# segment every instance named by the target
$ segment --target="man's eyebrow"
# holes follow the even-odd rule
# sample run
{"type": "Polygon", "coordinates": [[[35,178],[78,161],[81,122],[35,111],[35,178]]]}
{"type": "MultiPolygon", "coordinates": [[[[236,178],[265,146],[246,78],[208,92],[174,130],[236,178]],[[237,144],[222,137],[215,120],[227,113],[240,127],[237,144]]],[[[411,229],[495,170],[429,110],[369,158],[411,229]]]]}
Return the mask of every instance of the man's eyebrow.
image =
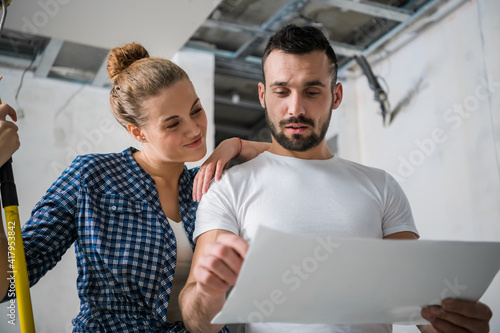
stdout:
{"type": "Polygon", "coordinates": [[[275,82],[270,85],[271,87],[276,86],[285,86],[285,88],[288,84],[288,83],[283,81],[283,82],[281,81],[277,81],[275,82]]]}
{"type": "Polygon", "coordinates": [[[314,81],[309,81],[304,84],[305,87],[317,86],[326,87],[326,85],[320,81],[318,80],[312,80],[314,81]]]}
{"type": "MultiPolygon", "coordinates": [[[[308,87],[317,86],[326,87],[326,85],[320,81],[318,80],[311,80],[313,81],[309,81],[304,84],[304,87],[308,87]]],[[[269,86],[273,87],[276,86],[280,87],[280,86],[284,87],[288,86],[288,82],[280,81],[276,81],[269,86]]]]}

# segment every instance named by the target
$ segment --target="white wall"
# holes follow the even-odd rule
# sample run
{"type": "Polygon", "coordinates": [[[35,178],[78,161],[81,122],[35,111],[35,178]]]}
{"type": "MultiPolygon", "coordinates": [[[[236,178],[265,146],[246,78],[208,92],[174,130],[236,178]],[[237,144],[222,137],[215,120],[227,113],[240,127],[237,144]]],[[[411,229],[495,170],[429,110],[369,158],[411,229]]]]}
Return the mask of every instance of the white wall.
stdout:
{"type": "MultiPolygon", "coordinates": [[[[387,170],[400,182],[410,201],[416,222],[423,239],[487,241],[500,241],[500,73],[498,33],[500,29],[500,2],[487,0],[470,1],[459,10],[426,31],[395,54],[374,66],[374,72],[383,76],[390,87],[389,97],[393,108],[410,94],[414,94],[389,127],[383,128],[378,106],[364,76],[347,83],[347,87],[356,91],[347,94],[343,106],[336,118],[342,131],[339,136],[339,154],[366,164],[387,170]]],[[[500,273],[482,299],[495,313],[490,327],[492,332],[500,331],[500,273]]],[[[395,328],[395,332],[417,332],[412,327],[395,328]]]]}
{"type": "MultiPolygon", "coordinates": [[[[33,78],[31,73],[27,72],[19,98],[25,116],[18,121],[21,148],[13,157],[13,167],[20,205],[20,217],[23,224],[28,219],[32,208],[62,171],[78,154],[93,153],[119,152],[132,145],[139,146],[114,119],[109,106],[109,90],[49,79],[33,78]]],[[[79,312],[79,301],[76,288],[77,273],[74,247],[71,247],[63,257],[61,262],[35,285],[31,291],[37,333],[63,333],[72,331],[71,321],[79,312]]],[[[181,52],[174,57],[190,75],[207,114],[208,121],[213,124],[213,96],[214,56],[193,52],[181,52]],[[206,66],[194,66],[201,63],[206,66]]],[[[22,72],[0,67],[0,74],[3,78],[0,84],[1,100],[16,108],[14,97],[22,72]]],[[[19,332],[19,324],[15,327],[7,323],[7,302],[0,305],[0,333],[19,332]]],[[[207,145],[210,150],[214,143],[213,125],[212,130],[207,136],[207,145]]]]}
{"type": "MultiPolygon", "coordinates": [[[[202,103],[202,105],[207,113],[207,149],[210,153],[215,147],[215,133],[214,110],[214,99],[215,95],[214,88],[215,58],[213,54],[195,51],[187,51],[183,50],[176,53],[172,59],[177,64],[185,70],[189,76],[202,103]]],[[[209,155],[208,153],[202,161],[195,163],[185,163],[189,167],[193,167],[201,164],[209,155]]]]}

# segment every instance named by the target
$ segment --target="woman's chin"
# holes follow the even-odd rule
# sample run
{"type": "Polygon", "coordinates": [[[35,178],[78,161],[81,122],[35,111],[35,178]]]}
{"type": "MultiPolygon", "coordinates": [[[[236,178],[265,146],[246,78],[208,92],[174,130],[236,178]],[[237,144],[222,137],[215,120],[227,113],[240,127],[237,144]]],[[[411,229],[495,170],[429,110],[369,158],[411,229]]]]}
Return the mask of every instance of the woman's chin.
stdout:
{"type": "Polygon", "coordinates": [[[205,145],[202,150],[200,146],[200,148],[199,151],[195,152],[189,156],[187,157],[186,162],[195,162],[199,161],[204,158],[207,153],[207,149],[205,145]]]}

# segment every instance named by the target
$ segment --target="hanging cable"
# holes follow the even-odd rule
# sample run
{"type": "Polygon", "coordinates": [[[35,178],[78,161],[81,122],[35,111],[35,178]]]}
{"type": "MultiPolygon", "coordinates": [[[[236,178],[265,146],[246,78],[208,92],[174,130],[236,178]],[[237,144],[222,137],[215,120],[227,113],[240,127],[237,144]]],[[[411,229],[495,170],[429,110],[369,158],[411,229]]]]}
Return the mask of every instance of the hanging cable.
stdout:
{"type": "Polygon", "coordinates": [[[387,94],[380,85],[377,78],[373,73],[369,64],[366,59],[362,54],[358,56],[354,56],[354,58],[357,62],[361,68],[366,77],[367,77],[370,88],[374,91],[374,96],[375,100],[379,102],[381,109],[382,121],[384,126],[386,126],[386,116],[390,111],[390,106],[388,101],[387,94]]]}
{"type": "Polygon", "coordinates": [[[35,52],[30,63],[27,68],[25,68],[21,76],[21,79],[15,95],[15,101],[17,105],[17,108],[18,118],[22,119],[25,115],[23,110],[20,104],[18,97],[23,84],[25,75],[32,67],[35,60],[37,56],[38,52],[35,52]]]}
{"type": "MultiPolygon", "coordinates": [[[[1,0],[2,6],[2,14],[0,22],[0,36],[4,26],[6,16],[7,14],[7,9],[8,3],[7,5],[6,0],[1,0]]],[[[10,4],[10,1],[9,2],[10,4]]]]}

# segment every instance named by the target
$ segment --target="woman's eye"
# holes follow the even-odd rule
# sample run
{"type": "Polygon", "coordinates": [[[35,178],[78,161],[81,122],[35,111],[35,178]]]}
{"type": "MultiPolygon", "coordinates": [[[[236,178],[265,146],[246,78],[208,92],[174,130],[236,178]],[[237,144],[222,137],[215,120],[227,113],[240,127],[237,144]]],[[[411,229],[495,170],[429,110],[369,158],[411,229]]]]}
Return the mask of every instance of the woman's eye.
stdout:
{"type": "Polygon", "coordinates": [[[191,115],[196,115],[200,113],[203,109],[201,108],[197,109],[196,109],[192,111],[191,115]]]}
{"type": "Polygon", "coordinates": [[[177,126],[179,123],[180,122],[176,122],[172,124],[171,124],[166,127],[167,129],[171,129],[177,127],[177,126]]]}

